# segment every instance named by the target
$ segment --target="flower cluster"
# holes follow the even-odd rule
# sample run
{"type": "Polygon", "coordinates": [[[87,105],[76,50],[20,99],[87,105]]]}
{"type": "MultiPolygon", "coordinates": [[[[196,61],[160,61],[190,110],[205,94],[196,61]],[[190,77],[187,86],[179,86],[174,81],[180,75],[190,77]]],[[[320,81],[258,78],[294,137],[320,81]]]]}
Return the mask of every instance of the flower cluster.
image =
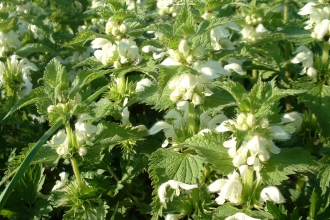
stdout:
{"type": "Polygon", "coordinates": [[[213,117],[209,116],[209,112],[204,112],[200,115],[199,120],[200,123],[199,128],[191,124],[191,120],[195,120],[189,113],[189,108],[191,108],[191,104],[186,101],[182,101],[177,103],[177,109],[179,110],[172,109],[163,117],[169,122],[163,121],[159,121],[153,126],[149,130],[149,134],[152,135],[157,133],[162,130],[163,130],[166,138],[161,147],[166,147],[170,142],[174,146],[197,133],[203,133],[208,132],[212,130],[215,130],[217,126],[227,119],[227,117],[220,113],[213,117]],[[194,128],[191,131],[191,125],[194,128]]]}
{"type": "Polygon", "coordinates": [[[216,199],[217,204],[222,205],[227,201],[238,205],[244,203],[243,198],[244,193],[248,193],[248,189],[252,184],[254,189],[262,188],[260,195],[252,199],[254,206],[259,207],[266,201],[271,201],[277,203],[283,203],[285,200],[277,187],[273,186],[266,187],[262,186],[262,179],[260,173],[264,163],[269,160],[272,154],[279,154],[280,150],[273,141],[274,140],[284,141],[289,139],[291,134],[298,130],[301,126],[302,118],[297,112],[292,112],[283,115],[282,120],[283,125],[270,125],[267,119],[257,117],[251,113],[240,113],[235,120],[226,120],[214,129],[220,132],[233,131],[232,139],[224,142],[223,146],[228,149],[228,155],[233,158],[232,162],[234,166],[239,172],[234,171],[234,172],[228,175],[228,178],[219,179],[215,181],[208,187],[210,192],[218,193],[218,197],[216,199]],[[237,139],[235,135],[235,131],[243,132],[247,132],[245,139],[238,144],[237,139]],[[254,172],[257,179],[255,183],[252,183],[249,179],[253,172],[254,172]],[[241,191],[244,187],[245,191],[241,191]]]}
{"type": "Polygon", "coordinates": [[[14,89],[17,94],[19,98],[22,98],[28,94],[29,94],[33,86],[31,82],[30,71],[37,71],[38,69],[36,65],[25,58],[19,60],[19,57],[16,55],[12,55],[9,60],[8,58],[6,64],[0,61],[0,89],[5,89],[2,92],[2,97],[5,98],[6,89],[14,89]]]}
{"type": "Polygon", "coordinates": [[[297,48],[295,52],[292,53],[297,54],[291,61],[291,62],[296,64],[298,63],[302,63],[303,69],[301,73],[300,73],[301,75],[306,74],[315,80],[317,77],[317,72],[315,68],[313,68],[313,52],[305,46],[302,45],[297,48]]]}
{"type": "Polygon", "coordinates": [[[90,137],[97,132],[97,127],[85,121],[88,120],[94,120],[95,118],[87,114],[82,114],[78,116],[78,120],[75,124],[75,136],[71,137],[63,130],[59,130],[52,138],[48,143],[49,146],[56,147],[57,153],[65,158],[69,157],[76,152],[81,156],[85,156],[87,152],[86,146],[93,146],[93,143],[89,141],[89,137],[90,137]],[[70,146],[69,142],[73,144],[73,146],[70,146]]]}
{"type": "Polygon", "coordinates": [[[133,38],[129,37],[131,38],[126,39],[122,39],[113,43],[106,39],[102,38],[97,38],[91,42],[91,47],[94,49],[99,49],[94,52],[94,56],[95,56],[97,60],[101,61],[105,65],[113,65],[114,68],[120,68],[123,64],[130,63],[136,65],[141,62],[143,57],[140,54],[139,49],[136,44],[133,38]]]}
{"type": "Polygon", "coordinates": [[[312,2],[308,2],[304,7],[299,10],[298,14],[303,15],[310,15],[309,20],[305,22],[306,26],[305,25],[305,29],[310,30],[308,29],[313,29],[311,36],[319,40],[323,40],[326,35],[329,35],[330,27],[330,8],[329,6],[325,6],[319,3],[312,2]]]}

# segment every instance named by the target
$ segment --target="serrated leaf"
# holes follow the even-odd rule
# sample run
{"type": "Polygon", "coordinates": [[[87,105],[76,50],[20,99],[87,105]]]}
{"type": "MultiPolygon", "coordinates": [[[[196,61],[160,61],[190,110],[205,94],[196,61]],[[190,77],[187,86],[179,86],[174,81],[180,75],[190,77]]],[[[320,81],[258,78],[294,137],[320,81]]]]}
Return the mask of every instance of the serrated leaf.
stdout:
{"type": "Polygon", "coordinates": [[[299,98],[300,102],[305,104],[316,117],[321,131],[321,134],[325,137],[329,137],[330,135],[330,128],[329,124],[330,118],[330,87],[326,85],[320,84],[316,84],[312,83],[310,87],[309,86],[310,90],[307,93],[299,98]]]}
{"type": "Polygon", "coordinates": [[[132,30],[130,33],[141,32],[150,31],[159,32],[165,35],[170,37],[173,36],[173,28],[171,24],[161,23],[157,23],[155,24],[151,24],[148,26],[144,28],[132,30]]]}
{"type": "Polygon", "coordinates": [[[224,89],[229,92],[236,101],[238,104],[241,111],[248,111],[248,110],[247,106],[243,105],[243,104],[247,98],[247,93],[243,85],[240,84],[233,81],[228,81],[230,82],[225,82],[217,83],[216,85],[221,88],[224,89]]]}
{"type": "Polygon", "coordinates": [[[237,208],[230,205],[224,204],[216,209],[212,217],[213,220],[224,220],[226,217],[231,216],[241,211],[237,208]]]}
{"type": "Polygon", "coordinates": [[[266,204],[268,212],[270,212],[273,216],[276,219],[287,220],[288,218],[286,214],[287,213],[282,213],[282,210],[274,204],[272,202],[268,202],[267,200],[267,206],[266,204]]]}
{"type": "Polygon", "coordinates": [[[90,57],[78,63],[71,68],[77,68],[85,66],[90,66],[92,68],[99,68],[103,67],[103,64],[98,60],[97,60],[95,56],[91,56],[93,57],[90,57]]]}
{"type": "Polygon", "coordinates": [[[69,76],[65,69],[57,59],[52,59],[48,64],[45,69],[43,78],[45,87],[51,90],[55,90],[55,92],[60,92],[66,90],[68,90],[69,84],[69,76]]]}
{"type": "Polygon", "coordinates": [[[45,45],[38,43],[30,43],[32,44],[28,44],[23,47],[19,49],[15,52],[18,56],[25,57],[31,54],[36,53],[45,53],[56,54],[56,52],[52,49],[48,47],[45,45]]]}
{"type": "Polygon", "coordinates": [[[97,127],[98,127],[98,131],[94,136],[94,138],[90,141],[97,143],[105,144],[109,146],[111,145],[118,144],[124,141],[129,140],[138,140],[148,135],[148,131],[139,131],[138,129],[134,129],[131,127],[124,127],[119,125],[115,123],[99,123],[97,127]]]}
{"type": "Polygon", "coordinates": [[[186,3],[180,12],[177,16],[175,20],[174,27],[173,25],[175,35],[186,36],[194,35],[195,33],[195,26],[196,24],[190,8],[186,3]]]}
{"type": "Polygon", "coordinates": [[[320,186],[322,190],[322,194],[324,194],[329,186],[330,178],[330,157],[326,155],[323,155],[323,158],[320,160],[318,162],[320,166],[319,167],[318,178],[320,178],[320,186]]]}
{"type": "Polygon", "coordinates": [[[217,109],[219,110],[225,107],[234,106],[237,104],[235,100],[231,94],[227,91],[223,89],[219,88],[212,88],[212,90],[213,94],[210,96],[206,96],[202,105],[201,104],[201,108],[205,111],[212,109],[217,109]]]}
{"type": "Polygon", "coordinates": [[[69,94],[69,95],[72,99],[76,93],[86,85],[94,80],[99,78],[111,72],[113,70],[102,70],[96,71],[92,69],[90,70],[84,71],[79,73],[76,77],[72,84],[72,87],[69,94]]]}
{"type": "Polygon", "coordinates": [[[14,112],[21,108],[34,103],[41,102],[41,103],[50,99],[49,95],[46,93],[45,88],[46,87],[39,87],[35,89],[34,89],[27,95],[23,98],[17,101],[17,102],[11,109],[4,118],[4,119],[6,118],[14,112]]]}
{"type": "Polygon", "coordinates": [[[70,220],[74,219],[79,220],[87,220],[85,219],[92,220],[101,220],[105,219],[107,212],[107,210],[109,207],[104,201],[99,204],[100,205],[94,204],[90,204],[90,207],[84,209],[78,210],[77,210],[73,208],[71,210],[67,211],[63,217],[64,220],[70,220]]]}
{"type": "Polygon", "coordinates": [[[130,11],[124,10],[125,9],[121,9],[117,11],[116,11],[111,18],[112,21],[123,21],[125,19],[130,18],[134,18],[135,16],[135,14],[130,11]]]}
{"type": "Polygon", "coordinates": [[[270,34],[266,36],[261,39],[257,40],[253,45],[257,45],[260,46],[260,44],[272,43],[273,42],[282,40],[286,40],[287,38],[287,36],[285,34],[281,33],[272,33],[274,34],[270,34]]]}
{"type": "Polygon", "coordinates": [[[67,47],[77,45],[82,45],[86,43],[87,41],[96,39],[97,38],[103,38],[109,40],[113,42],[115,40],[109,35],[100,34],[93,32],[95,31],[89,30],[85,30],[81,32],[71,41],[63,44],[63,47],[67,47]]]}
{"type": "Polygon", "coordinates": [[[35,165],[30,165],[18,183],[16,187],[16,189],[20,194],[22,198],[27,204],[32,205],[36,202],[39,193],[43,185],[45,178],[43,174],[44,169],[43,168],[40,163],[35,165]]]}
{"type": "Polygon", "coordinates": [[[102,98],[96,103],[94,108],[93,109],[94,115],[97,119],[98,118],[104,117],[109,115],[113,116],[116,120],[120,120],[122,117],[122,110],[123,108],[115,103],[106,98],[102,98]]]}
{"type": "Polygon", "coordinates": [[[201,170],[203,170],[203,164],[205,161],[203,158],[197,155],[192,155],[188,153],[182,153],[176,152],[170,149],[159,149],[151,155],[150,160],[150,175],[153,181],[154,188],[156,189],[163,183],[169,180],[174,180],[189,184],[193,184],[198,183],[202,175],[201,170]]]}
{"type": "Polygon", "coordinates": [[[280,185],[283,180],[287,180],[289,175],[299,172],[304,172],[308,171],[311,172],[312,168],[316,163],[314,157],[311,156],[309,152],[297,147],[295,148],[283,148],[279,154],[272,154],[270,159],[264,163],[264,166],[260,173],[265,184],[272,185],[280,185]]]}
{"type": "Polygon", "coordinates": [[[245,18],[239,17],[222,17],[220,18],[216,18],[209,20],[205,20],[199,24],[198,28],[195,35],[199,35],[207,33],[209,34],[210,31],[215,28],[222,25],[226,24],[230,22],[235,22],[243,20],[245,18]]]}
{"type": "Polygon", "coordinates": [[[310,31],[304,29],[300,26],[290,24],[282,28],[284,29],[279,32],[286,34],[287,36],[286,35],[287,40],[296,44],[297,45],[306,45],[314,40],[311,36],[311,35],[310,31]]]}
{"type": "Polygon", "coordinates": [[[211,132],[213,133],[205,133],[204,136],[200,135],[196,135],[186,140],[185,142],[189,147],[198,151],[201,157],[202,157],[209,163],[211,163],[211,166],[220,173],[225,175],[233,172],[234,168],[232,161],[233,159],[228,156],[228,149],[223,146],[223,142],[229,140],[230,136],[226,133],[217,133],[211,132]]]}
{"type": "Polygon", "coordinates": [[[0,24],[0,30],[1,32],[5,32],[5,33],[10,31],[11,30],[12,30],[16,29],[17,25],[17,19],[14,17],[12,17],[4,21],[1,21],[0,24]]]}

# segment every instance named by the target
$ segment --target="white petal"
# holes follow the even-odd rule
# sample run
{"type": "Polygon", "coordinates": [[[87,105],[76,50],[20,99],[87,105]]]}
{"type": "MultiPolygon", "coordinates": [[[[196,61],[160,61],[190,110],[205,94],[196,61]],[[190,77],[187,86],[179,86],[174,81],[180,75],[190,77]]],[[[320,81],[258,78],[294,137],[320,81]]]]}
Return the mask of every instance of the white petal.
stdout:
{"type": "Polygon", "coordinates": [[[282,141],[290,139],[290,134],[284,130],[281,126],[276,125],[272,125],[274,126],[271,126],[270,133],[271,131],[271,136],[278,140],[284,140],[282,141]]]}
{"type": "Polygon", "coordinates": [[[261,202],[270,201],[272,201],[276,203],[284,203],[285,201],[284,197],[283,196],[280,192],[277,187],[273,186],[270,186],[263,189],[260,194],[260,198],[261,202]]]}

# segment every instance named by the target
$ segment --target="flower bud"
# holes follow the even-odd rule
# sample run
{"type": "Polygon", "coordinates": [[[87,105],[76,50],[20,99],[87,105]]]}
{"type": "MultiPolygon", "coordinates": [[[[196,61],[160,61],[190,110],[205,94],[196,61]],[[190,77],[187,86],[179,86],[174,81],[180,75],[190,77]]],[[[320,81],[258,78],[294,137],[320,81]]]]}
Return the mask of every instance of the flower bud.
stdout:
{"type": "Polygon", "coordinates": [[[184,39],[185,40],[181,40],[181,42],[179,44],[178,50],[185,55],[186,55],[190,52],[190,48],[188,44],[188,41],[184,39]]]}
{"type": "Polygon", "coordinates": [[[87,149],[84,147],[80,147],[78,151],[78,154],[82,157],[86,155],[87,153],[87,149]]]}
{"type": "Polygon", "coordinates": [[[245,123],[246,119],[246,115],[244,113],[240,113],[237,117],[237,119],[236,120],[239,125],[241,125],[245,123]]]}
{"type": "Polygon", "coordinates": [[[54,111],[55,111],[56,107],[55,105],[51,105],[47,108],[47,112],[50,113],[54,111]]]}
{"type": "Polygon", "coordinates": [[[120,25],[119,29],[122,34],[126,34],[128,30],[128,28],[124,23],[120,25]]]}
{"type": "Polygon", "coordinates": [[[256,121],[256,119],[254,115],[250,113],[249,112],[246,119],[246,123],[249,127],[253,127],[255,125],[256,121]]]}
{"type": "Polygon", "coordinates": [[[115,69],[117,69],[121,67],[121,63],[118,61],[114,61],[113,65],[115,69]]]}

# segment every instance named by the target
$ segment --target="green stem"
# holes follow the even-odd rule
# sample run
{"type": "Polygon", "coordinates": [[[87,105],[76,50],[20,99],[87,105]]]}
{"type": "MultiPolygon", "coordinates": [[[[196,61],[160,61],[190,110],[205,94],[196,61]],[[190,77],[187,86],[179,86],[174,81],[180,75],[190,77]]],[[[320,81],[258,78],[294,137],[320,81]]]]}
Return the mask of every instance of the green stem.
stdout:
{"type": "Polygon", "coordinates": [[[195,134],[196,127],[195,123],[196,125],[195,118],[195,112],[194,105],[192,103],[188,103],[189,105],[188,121],[189,123],[189,131],[191,134],[195,134]]]}
{"type": "Polygon", "coordinates": [[[329,49],[329,43],[325,41],[324,40],[323,45],[322,61],[322,64],[323,70],[326,70],[328,67],[329,49]]]}
{"type": "Polygon", "coordinates": [[[72,157],[70,158],[72,167],[76,178],[78,184],[80,188],[83,187],[83,184],[79,169],[77,161],[75,157],[72,157]]]}
{"type": "MultiPolygon", "coordinates": [[[[79,169],[79,167],[77,161],[75,157],[72,157],[70,158],[72,167],[78,184],[80,188],[83,187],[83,184],[79,169]]],[[[71,123],[66,123],[65,125],[66,131],[68,138],[68,147],[70,152],[72,152],[74,151],[74,147],[73,145],[74,141],[72,131],[70,124],[71,123]]]]}
{"type": "Polygon", "coordinates": [[[255,81],[256,83],[258,79],[258,70],[257,69],[253,69],[252,72],[252,76],[255,81]]]}
{"type": "Polygon", "coordinates": [[[192,193],[191,196],[192,194],[193,207],[196,209],[194,210],[199,210],[199,199],[200,201],[199,194],[199,188],[195,188],[193,190],[192,188],[192,193]]]}

